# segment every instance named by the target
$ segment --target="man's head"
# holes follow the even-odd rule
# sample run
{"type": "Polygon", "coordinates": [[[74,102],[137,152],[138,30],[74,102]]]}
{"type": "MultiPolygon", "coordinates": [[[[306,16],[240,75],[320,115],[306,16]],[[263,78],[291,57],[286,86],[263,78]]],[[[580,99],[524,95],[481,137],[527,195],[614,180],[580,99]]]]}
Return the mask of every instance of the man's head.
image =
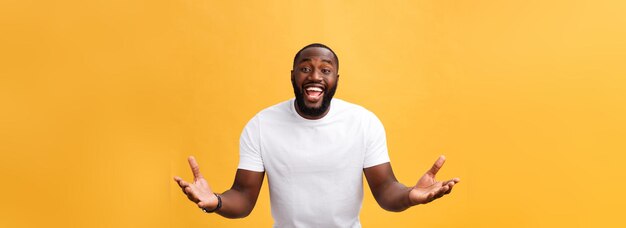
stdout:
{"type": "Polygon", "coordinates": [[[330,103],[336,91],[338,79],[338,68],[339,64],[337,55],[328,47],[322,44],[315,43],[306,46],[299,51],[294,57],[293,68],[291,72],[291,78],[292,84],[296,98],[296,108],[299,114],[305,118],[310,119],[319,119],[326,115],[330,106],[330,103]]]}

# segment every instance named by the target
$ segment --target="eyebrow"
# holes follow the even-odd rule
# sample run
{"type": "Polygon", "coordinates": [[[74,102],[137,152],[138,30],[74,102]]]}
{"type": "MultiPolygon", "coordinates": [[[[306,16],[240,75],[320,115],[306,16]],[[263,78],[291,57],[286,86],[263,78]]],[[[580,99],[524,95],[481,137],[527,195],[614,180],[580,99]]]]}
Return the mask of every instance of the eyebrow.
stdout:
{"type": "MultiPolygon", "coordinates": [[[[331,66],[335,66],[331,60],[325,59],[320,60],[323,62],[325,62],[331,65],[331,66]]],[[[311,59],[309,58],[305,58],[301,60],[301,62],[300,60],[298,64],[302,63],[303,62],[311,61],[311,59]]]]}

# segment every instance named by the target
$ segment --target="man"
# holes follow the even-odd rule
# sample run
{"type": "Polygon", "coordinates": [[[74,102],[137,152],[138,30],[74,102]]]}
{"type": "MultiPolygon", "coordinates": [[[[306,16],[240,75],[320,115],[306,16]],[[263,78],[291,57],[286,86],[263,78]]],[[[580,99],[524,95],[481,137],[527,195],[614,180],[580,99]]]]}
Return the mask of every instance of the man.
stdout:
{"type": "Polygon", "coordinates": [[[179,177],[174,178],[188,198],[206,212],[214,212],[228,218],[239,218],[248,216],[255,204],[266,172],[268,177],[272,212],[276,227],[360,227],[359,216],[363,196],[362,177],[364,173],[373,195],[380,206],[388,211],[402,211],[412,206],[428,203],[450,192],[459,179],[455,178],[447,181],[435,181],[435,175],[446,159],[442,155],[412,188],[398,182],[393,173],[388,157],[385,132],[382,124],[373,113],[357,105],[333,98],[337,87],[339,62],[336,54],[328,47],[322,44],[309,44],[295,55],[291,77],[295,98],[270,107],[260,112],[248,122],[240,137],[240,160],[234,183],[231,189],[221,194],[216,194],[203,177],[194,158],[188,157],[195,181],[190,184],[179,177]]]}

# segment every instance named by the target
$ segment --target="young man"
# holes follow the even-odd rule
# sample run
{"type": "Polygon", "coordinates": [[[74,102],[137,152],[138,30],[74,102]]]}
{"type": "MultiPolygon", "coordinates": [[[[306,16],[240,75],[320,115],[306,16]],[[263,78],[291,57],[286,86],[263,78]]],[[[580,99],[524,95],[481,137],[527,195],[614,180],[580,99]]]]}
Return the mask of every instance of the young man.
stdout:
{"type": "Polygon", "coordinates": [[[412,206],[427,203],[450,192],[459,179],[455,178],[447,181],[435,181],[435,175],[446,159],[442,155],[420,179],[415,186],[407,187],[396,180],[390,164],[383,125],[373,113],[357,105],[332,97],[337,89],[339,63],[337,55],[328,47],[322,44],[311,44],[301,49],[295,56],[291,76],[295,98],[278,104],[261,111],[247,123],[240,138],[240,160],[233,187],[222,194],[215,193],[200,173],[198,164],[192,156],[188,159],[195,179],[191,184],[178,177],[174,178],[188,198],[206,212],[214,212],[228,218],[239,218],[247,216],[255,205],[265,174],[268,178],[272,212],[276,227],[360,227],[359,216],[363,194],[362,172],[364,173],[373,195],[381,207],[390,211],[402,211],[412,206]]]}

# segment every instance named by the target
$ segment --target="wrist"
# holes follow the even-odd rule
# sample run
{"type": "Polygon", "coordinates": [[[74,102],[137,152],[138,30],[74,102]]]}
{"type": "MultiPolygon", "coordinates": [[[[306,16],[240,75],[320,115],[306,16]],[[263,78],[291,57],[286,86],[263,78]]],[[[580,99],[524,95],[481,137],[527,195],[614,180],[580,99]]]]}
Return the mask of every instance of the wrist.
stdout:
{"type": "Polygon", "coordinates": [[[409,207],[415,206],[423,203],[421,202],[420,202],[417,200],[416,199],[418,198],[417,195],[418,194],[415,188],[410,188],[408,194],[407,200],[409,207]]]}
{"type": "Polygon", "coordinates": [[[222,206],[222,201],[221,196],[216,193],[213,193],[217,202],[216,203],[214,206],[204,207],[200,208],[206,213],[210,213],[217,212],[222,206]]]}

